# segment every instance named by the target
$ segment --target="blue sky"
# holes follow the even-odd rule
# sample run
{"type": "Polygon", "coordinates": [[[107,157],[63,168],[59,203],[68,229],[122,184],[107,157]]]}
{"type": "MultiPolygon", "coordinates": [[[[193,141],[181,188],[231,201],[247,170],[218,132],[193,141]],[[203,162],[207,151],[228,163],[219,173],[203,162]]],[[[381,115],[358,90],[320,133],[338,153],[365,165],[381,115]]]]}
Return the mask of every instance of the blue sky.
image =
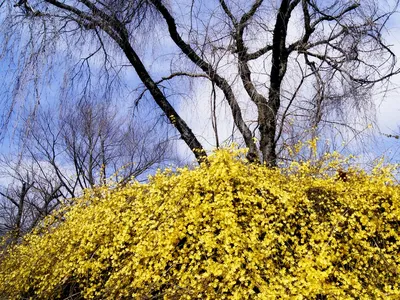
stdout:
{"type": "MultiPolygon", "coordinates": [[[[379,131],[388,134],[394,134],[399,133],[400,97],[399,98],[400,75],[394,77],[388,91],[385,95],[377,94],[374,98],[379,128],[375,128],[376,132],[375,139],[368,141],[368,155],[373,158],[384,154],[393,160],[398,160],[398,153],[400,146],[400,141],[379,135],[379,131]]],[[[209,90],[205,85],[195,85],[191,97],[171,98],[195,133],[199,135],[206,148],[211,148],[215,144],[211,137],[212,136],[210,120],[204,117],[207,113],[208,107],[203,103],[209,103],[209,90]],[[194,106],[197,111],[192,111],[194,106]]],[[[146,54],[147,65],[151,67],[152,73],[157,79],[164,75],[168,74],[169,68],[168,59],[159,58],[154,59],[160,53],[164,54],[167,48],[172,54],[176,49],[169,40],[162,38],[163,34],[154,32],[159,41],[151,50],[143,48],[140,54],[146,54]]],[[[117,95],[121,100],[124,111],[132,106],[132,90],[140,84],[136,74],[131,68],[126,68],[121,81],[129,87],[117,95]]],[[[393,45],[393,51],[400,56],[400,15],[396,13],[388,24],[389,29],[386,35],[386,40],[393,45]]],[[[44,97],[40,100],[51,104],[51,101],[58,97],[59,90],[56,86],[61,83],[61,78],[55,78],[51,85],[43,86],[41,92],[44,97]]],[[[223,116],[220,121],[221,132],[228,136],[231,131],[231,117],[226,109],[221,108],[219,113],[223,116]]],[[[162,112],[152,103],[151,99],[142,99],[142,107],[149,107],[146,116],[158,117],[162,112]]],[[[15,107],[19,109],[14,116],[15,122],[28,106],[32,106],[32,93],[28,99],[24,99],[15,107]]],[[[184,159],[194,159],[182,141],[178,143],[178,151],[184,159]]],[[[0,145],[0,151],[4,153],[10,150],[10,142],[7,136],[0,145]]],[[[10,66],[7,57],[0,61],[0,76],[10,66]]],[[[0,87],[0,95],[11,95],[6,90],[8,76],[0,87]]],[[[9,128],[8,136],[13,136],[13,125],[11,121],[9,128]]],[[[148,37],[142,37],[143,44],[148,37]]],[[[64,59],[61,54],[58,59],[64,59]]],[[[6,108],[3,106],[3,114],[6,108]]],[[[175,131],[170,129],[173,135],[175,131]]],[[[96,63],[93,68],[96,69],[96,63]]]]}

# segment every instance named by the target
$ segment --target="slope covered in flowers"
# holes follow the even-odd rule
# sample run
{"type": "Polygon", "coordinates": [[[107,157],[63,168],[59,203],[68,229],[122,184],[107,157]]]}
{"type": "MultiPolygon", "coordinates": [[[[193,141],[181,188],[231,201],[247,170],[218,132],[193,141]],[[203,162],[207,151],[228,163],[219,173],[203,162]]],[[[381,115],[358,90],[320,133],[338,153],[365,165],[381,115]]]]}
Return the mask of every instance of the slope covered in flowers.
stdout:
{"type": "Polygon", "coordinates": [[[23,298],[44,299],[62,298],[79,299],[333,299],[400,299],[400,187],[392,181],[390,170],[376,167],[371,176],[354,169],[342,179],[337,174],[338,162],[328,161],[317,169],[309,163],[297,164],[285,169],[271,169],[258,165],[249,164],[242,160],[240,151],[219,150],[209,158],[209,163],[191,170],[183,169],[174,172],[167,170],[154,176],[148,184],[133,183],[129,185],[112,189],[104,187],[89,191],[81,198],[48,219],[22,242],[2,252],[0,258],[0,298],[13,299],[23,298]]]}

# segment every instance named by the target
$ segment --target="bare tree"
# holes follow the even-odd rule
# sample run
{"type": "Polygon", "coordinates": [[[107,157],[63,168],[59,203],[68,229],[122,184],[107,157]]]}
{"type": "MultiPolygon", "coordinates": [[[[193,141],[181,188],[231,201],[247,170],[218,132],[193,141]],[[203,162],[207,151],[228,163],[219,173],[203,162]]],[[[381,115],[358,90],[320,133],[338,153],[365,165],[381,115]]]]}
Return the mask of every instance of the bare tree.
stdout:
{"type": "Polygon", "coordinates": [[[99,183],[106,183],[107,178],[114,174],[118,176],[115,181],[126,181],[133,177],[137,177],[162,162],[169,148],[168,138],[159,136],[160,131],[157,124],[149,122],[145,125],[134,119],[130,122],[131,118],[125,113],[118,114],[117,109],[108,103],[85,100],[78,102],[71,110],[70,106],[67,111],[62,111],[58,121],[61,141],[60,150],[65,149],[64,157],[74,166],[74,173],[80,189],[91,187],[99,183]]]}
{"type": "Polygon", "coordinates": [[[1,169],[0,176],[8,182],[7,184],[2,184],[0,192],[0,236],[6,233],[11,233],[11,238],[17,239],[27,232],[31,230],[33,226],[45,216],[47,215],[60,203],[62,194],[62,187],[49,170],[44,170],[44,162],[40,167],[33,161],[29,161],[19,162],[15,160],[11,160],[9,156],[2,156],[0,162],[1,169]]]}
{"type": "Polygon", "coordinates": [[[161,139],[158,135],[161,131],[156,124],[143,125],[128,116],[128,113],[118,113],[111,103],[83,99],[74,103],[69,102],[68,107],[54,108],[46,110],[42,107],[37,110],[35,119],[31,119],[31,125],[26,132],[26,126],[21,127],[23,147],[18,155],[4,155],[0,161],[0,177],[7,181],[0,191],[0,236],[6,232],[13,232],[13,237],[17,238],[34,227],[36,223],[56,208],[60,203],[80,195],[84,189],[108,183],[108,179],[118,183],[124,183],[156,168],[164,161],[166,154],[169,149],[168,136],[161,139]]]}
{"type": "MultiPolygon", "coordinates": [[[[278,2],[258,0],[250,1],[229,1],[222,0],[211,2],[198,1],[170,3],[158,0],[106,1],[85,0],[73,1],[42,0],[26,0],[18,2],[15,6],[4,4],[5,24],[10,24],[7,37],[18,28],[31,31],[25,35],[36,55],[28,55],[28,65],[35,64],[48,47],[58,49],[57,41],[62,37],[89,52],[81,65],[88,64],[92,56],[99,55],[103,59],[102,68],[108,75],[112,69],[117,73],[128,64],[133,67],[145,87],[138,99],[148,92],[200,162],[205,154],[202,144],[181,116],[169,96],[185,89],[176,79],[188,77],[194,80],[207,78],[213,88],[212,94],[230,109],[234,126],[249,151],[248,158],[275,166],[278,152],[293,132],[335,121],[331,109],[348,113],[347,108],[351,105],[364,108],[376,83],[385,83],[392,76],[399,73],[396,64],[396,57],[384,39],[384,30],[398,3],[394,3],[392,7],[385,3],[349,1],[283,0],[278,2]],[[160,79],[153,75],[144,53],[140,53],[140,41],[158,31],[167,34],[178,50],[170,60],[171,72],[160,79]],[[115,57],[119,57],[124,63],[115,63],[115,57]]],[[[218,145],[218,127],[214,100],[212,107],[212,123],[218,145]]],[[[107,83],[113,82],[107,74],[107,83]]]]}
{"type": "Polygon", "coordinates": [[[16,238],[17,238],[22,234],[23,230],[23,226],[25,222],[23,219],[24,214],[24,210],[27,201],[26,197],[33,184],[33,183],[28,184],[24,182],[19,190],[15,190],[0,192],[0,196],[3,198],[1,202],[1,208],[0,212],[2,221],[0,229],[0,235],[12,231],[16,238]]]}

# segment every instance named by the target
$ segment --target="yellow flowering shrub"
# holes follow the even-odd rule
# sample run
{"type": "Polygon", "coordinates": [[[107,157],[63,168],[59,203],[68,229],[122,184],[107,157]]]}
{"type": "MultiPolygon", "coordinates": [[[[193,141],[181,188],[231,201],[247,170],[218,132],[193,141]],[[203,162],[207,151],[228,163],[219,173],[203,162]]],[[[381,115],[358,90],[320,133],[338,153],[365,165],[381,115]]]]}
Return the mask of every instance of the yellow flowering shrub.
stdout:
{"type": "Polygon", "coordinates": [[[0,299],[37,299],[168,299],[400,299],[400,188],[392,176],[390,168],[378,166],[369,174],[355,168],[348,171],[345,179],[336,174],[341,164],[335,156],[327,156],[323,163],[295,163],[289,168],[273,169],[245,162],[242,151],[230,149],[216,151],[207,162],[193,169],[184,168],[177,171],[166,170],[158,173],[145,184],[135,182],[121,187],[102,187],[86,191],[85,195],[46,219],[32,234],[27,235],[21,243],[6,248],[0,255],[0,299]]]}

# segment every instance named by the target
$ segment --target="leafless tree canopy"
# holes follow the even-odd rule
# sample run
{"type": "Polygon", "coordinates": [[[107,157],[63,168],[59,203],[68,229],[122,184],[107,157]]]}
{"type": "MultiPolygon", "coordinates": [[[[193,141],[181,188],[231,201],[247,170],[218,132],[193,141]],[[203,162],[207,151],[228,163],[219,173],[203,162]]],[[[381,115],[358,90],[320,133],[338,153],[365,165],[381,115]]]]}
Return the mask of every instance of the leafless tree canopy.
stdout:
{"type": "Polygon", "coordinates": [[[23,126],[20,130],[21,140],[23,144],[21,154],[9,154],[0,156],[0,178],[3,184],[0,189],[0,236],[11,231],[15,239],[34,227],[42,219],[62,203],[82,194],[84,189],[107,183],[124,184],[133,178],[140,179],[140,175],[153,171],[163,162],[170,147],[167,137],[160,138],[157,132],[159,126],[154,124],[150,127],[131,120],[126,114],[119,113],[109,102],[82,100],[75,103],[69,102],[67,108],[62,106],[48,109],[41,108],[37,110],[35,118],[30,120],[31,124],[28,130],[23,126]]]}
{"type": "MultiPolygon", "coordinates": [[[[54,68],[47,53],[64,53],[73,60],[73,53],[81,53],[81,63],[69,71],[73,78],[81,76],[90,82],[92,72],[79,67],[93,62],[92,57],[102,58],[96,61],[101,75],[98,79],[108,87],[120,84],[116,80],[122,69],[133,68],[144,86],[137,94],[137,101],[148,93],[200,162],[205,156],[204,147],[183,117],[170,95],[183,93],[185,89],[180,83],[183,77],[189,77],[193,80],[207,80],[212,89],[211,120],[218,147],[218,127],[221,122],[216,112],[217,105],[226,105],[230,110],[235,130],[249,150],[248,159],[275,166],[282,147],[307,129],[315,130],[325,124],[335,122],[335,116],[349,113],[351,107],[367,107],[374,85],[384,83],[399,72],[394,54],[384,38],[386,25],[399,3],[368,1],[317,1],[313,0],[251,1],[173,1],[148,0],[120,1],[70,0],[66,1],[48,0],[21,0],[13,4],[3,2],[2,8],[4,35],[3,55],[10,53],[17,40],[15,33],[21,34],[20,42],[26,46],[13,63],[23,67],[14,84],[14,94],[18,94],[21,85],[42,77],[25,75],[37,65],[54,68]],[[165,56],[161,58],[170,62],[170,74],[153,72],[146,52],[155,42],[165,48],[165,56]],[[151,40],[157,33],[166,37],[160,41],[151,40]]],[[[88,85],[77,84],[84,90],[88,85]]]]}

